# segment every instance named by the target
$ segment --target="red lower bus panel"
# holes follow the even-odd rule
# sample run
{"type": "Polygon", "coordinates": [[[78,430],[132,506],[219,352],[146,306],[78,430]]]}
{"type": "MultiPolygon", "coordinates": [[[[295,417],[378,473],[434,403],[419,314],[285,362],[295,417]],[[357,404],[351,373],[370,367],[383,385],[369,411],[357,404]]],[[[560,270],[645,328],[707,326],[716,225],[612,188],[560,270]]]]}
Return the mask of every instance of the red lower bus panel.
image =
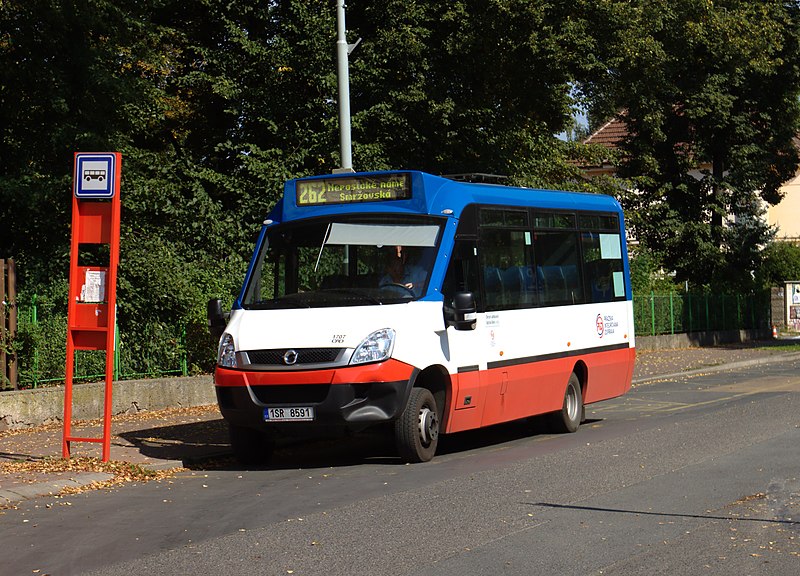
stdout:
{"type": "Polygon", "coordinates": [[[539,414],[555,411],[561,408],[568,378],[577,362],[583,362],[587,368],[584,403],[587,404],[623,395],[630,387],[635,350],[630,348],[587,355],[583,357],[568,357],[491,369],[491,370],[452,375],[454,403],[447,419],[447,433],[457,432],[500,423],[539,414]],[[466,396],[470,396],[469,405],[465,406],[466,396]]]}
{"type": "Polygon", "coordinates": [[[635,357],[635,348],[628,348],[590,356],[592,362],[586,362],[589,369],[585,392],[584,403],[587,404],[619,396],[625,393],[630,389],[635,357]]]}
{"type": "Polygon", "coordinates": [[[445,419],[446,424],[445,433],[451,433],[480,427],[486,393],[486,389],[482,387],[480,374],[477,370],[468,372],[451,375],[452,390],[451,395],[452,408],[445,419]]]}

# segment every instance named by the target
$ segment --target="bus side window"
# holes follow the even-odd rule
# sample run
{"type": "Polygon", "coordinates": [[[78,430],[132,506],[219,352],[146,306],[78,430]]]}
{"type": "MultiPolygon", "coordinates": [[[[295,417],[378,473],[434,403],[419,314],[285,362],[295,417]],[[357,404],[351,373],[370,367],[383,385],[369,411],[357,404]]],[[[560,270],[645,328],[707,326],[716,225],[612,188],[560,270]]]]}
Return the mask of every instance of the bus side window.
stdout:
{"type": "Polygon", "coordinates": [[[483,274],[487,310],[527,308],[535,304],[535,282],[530,261],[530,232],[526,230],[484,226],[480,231],[481,262],[483,274]]]}
{"type": "Polygon", "coordinates": [[[586,294],[591,302],[607,302],[623,298],[625,294],[622,256],[620,246],[620,234],[608,234],[596,232],[582,232],[581,236],[586,294]]]}
{"type": "Polygon", "coordinates": [[[541,304],[545,306],[554,305],[578,304],[584,302],[584,292],[581,277],[577,233],[573,231],[538,231],[535,237],[534,245],[537,276],[541,284],[541,304]]]}

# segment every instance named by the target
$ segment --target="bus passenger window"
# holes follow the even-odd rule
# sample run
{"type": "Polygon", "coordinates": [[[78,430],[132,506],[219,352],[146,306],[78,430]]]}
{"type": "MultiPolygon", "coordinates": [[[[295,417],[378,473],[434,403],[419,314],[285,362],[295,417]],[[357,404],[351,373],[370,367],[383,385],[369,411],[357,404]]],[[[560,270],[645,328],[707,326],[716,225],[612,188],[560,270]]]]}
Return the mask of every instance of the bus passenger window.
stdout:
{"type": "Polygon", "coordinates": [[[619,234],[609,234],[597,232],[581,232],[581,238],[584,263],[584,272],[586,293],[591,302],[608,302],[625,297],[625,292],[623,266],[619,234]]]}
{"type": "Polygon", "coordinates": [[[584,303],[584,293],[581,278],[577,233],[572,231],[538,231],[535,237],[534,247],[537,277],[541,285],[541,304],[546,306],[584,303]]]}
{"type": "Polygon", "coordinates": [[[523,230],[512,230],[496,228],[482,228],[480,232],[483,276],[487,310],[525,308],[535,304],[535,284],[531,266],[529,246],[531,237],[530,232],[523,230]]]}

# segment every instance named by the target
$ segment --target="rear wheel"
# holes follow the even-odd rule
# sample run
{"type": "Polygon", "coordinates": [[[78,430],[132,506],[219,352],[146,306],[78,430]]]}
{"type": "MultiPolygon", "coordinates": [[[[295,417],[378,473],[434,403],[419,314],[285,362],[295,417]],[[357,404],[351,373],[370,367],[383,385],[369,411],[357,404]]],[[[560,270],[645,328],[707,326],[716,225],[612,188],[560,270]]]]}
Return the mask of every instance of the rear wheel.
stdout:
{"type": "Polygon", "coordinates": [[[254,429],[236,425],[229,424],[229,435],[231,444],[235,457],[240,464],[247,465],[262,465],[268,463],[271,458],[274,447],[272,439],[266,434],[254,429]]]}
{"type": "Polygon", "coordinates": [[[395,421],[395,440],[400,457],[405,461],[411,463],[425,462],[433,459],[438,443],[440,418],[435,400],[430,391],[424,388],[413,388],[407,406],[399,419],[395,421]]]}
{"type": "Polygon", "coordinates": [[[584,411],[581,386],[578,376],[573,372],[570,377],[565,391],[562,409],[552,415],[553,430],[560,433],[571,433],[577,431],[584,416],[584,411]]]}

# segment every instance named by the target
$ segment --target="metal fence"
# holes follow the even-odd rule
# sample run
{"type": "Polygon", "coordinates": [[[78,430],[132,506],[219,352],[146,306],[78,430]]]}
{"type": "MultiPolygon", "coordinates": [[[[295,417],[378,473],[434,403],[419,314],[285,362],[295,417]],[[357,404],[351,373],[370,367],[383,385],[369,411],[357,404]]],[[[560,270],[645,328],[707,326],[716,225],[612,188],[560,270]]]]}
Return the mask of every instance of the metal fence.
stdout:
{"type": "MultiPolygon", "coordinates": [[[[19,334],[15,335],[20,349],[19,360],[18,388],[35,388],[40,386],[63,383],[65,379],[66,339],[66,314],[53,313],[42,315],[37,297],[35,294],[28,302],[18,302],[19,334]]],[[[168,375],[188,375],[188,369],[186,327],[182,325],[161,330],[159,334],[146,335],[144,339],[156,343],[149,348],[159,352],[143,353],[141,344],[136,351],[118,325],[115,330],[114,365],[114,380],[121,380],[168,375]]],[[[93,351],[75,350],[74,382],[101,380],[105,378],[105,350],[93,351]]]]}
{"type": "Polygon", "coordinates": [[[637,294],[633,297],[635,330],[636,336],[645,336],[712,331],[736,330],[766,328],[770,322],[770,296],[767,292],[750,294],[693,294],[687,293],[651,294],[637,294]]]}
{"type": "MultiPolygon", "coordinates": [[[[636,336],[647,336],[693,332],[764,328],[770,325],[770,299],[768,293],[729,295],[675,293],[665,294],[634,294],[633,301],[635,329],[636,336]]],[[[53,307],[48,308],[47,318],[40,318],[40,309],[35,296],[27,303],[18,303],[20,331],[28,335],[18,355],[19,362],[18,379],[20,388],[32,388],[64,382],[66,318],[53,307]]],[[[131,343],[118,330],[116,335],[114,379],[119,380],[166,375],[188,375],[186,326],[159,328],[158,333],[148,333],[138,339],[146,342],[131,343]]],[[[103,379],[105,375],[105,351],[76,351],[74,381],[103,379]]]]}

